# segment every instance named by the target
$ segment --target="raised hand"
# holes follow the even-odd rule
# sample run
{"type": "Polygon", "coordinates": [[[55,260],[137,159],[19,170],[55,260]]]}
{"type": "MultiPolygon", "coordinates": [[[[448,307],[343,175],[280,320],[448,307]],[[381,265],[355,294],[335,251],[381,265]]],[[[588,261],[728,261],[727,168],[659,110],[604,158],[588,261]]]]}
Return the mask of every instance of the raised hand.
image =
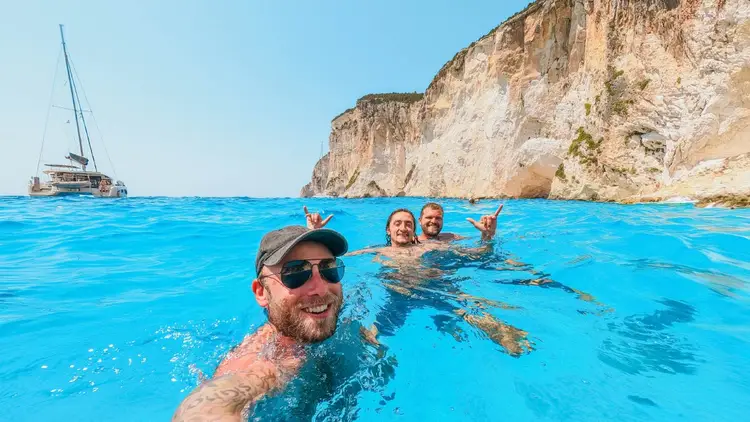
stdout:
{"type": "Polygon", "coordinates": [[[466,219],[477,229],[482,233],[482,239],[487,240],[492,239],[495,234],[497,226],[497,218],[503,207],[502,203],[498,208],[495,213],[487,215],[482,216],[478,222],[471,218],[466,219]]]}
{"type": "Polygon", "coordinates": [[[309,212],[306,206],[303,207],[306,217],[306,221],[308,229],[316,229],[323,228],[331,219],[334,215],[329,215],[327,218],[323,219],[319,213],[309,213],[309,212]]]}

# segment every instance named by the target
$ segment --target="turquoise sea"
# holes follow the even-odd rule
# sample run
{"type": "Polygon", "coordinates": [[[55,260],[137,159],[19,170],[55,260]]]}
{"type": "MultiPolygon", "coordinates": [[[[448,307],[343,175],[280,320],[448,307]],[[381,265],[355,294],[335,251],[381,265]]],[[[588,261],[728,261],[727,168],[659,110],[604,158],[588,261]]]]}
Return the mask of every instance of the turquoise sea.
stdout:
{"type": "MultiPolygon", "coordinates": [[[[505,200],[495,241],[485,245],[466,219],[494,211],[499,202],[446,200],[446,230],[470,237],[452,250],[425,254],[422,266],[400,270],[380,265],[369,255],[346,257],[345,305],[336,335],[312,350],[310,360],[284,394],[261,401],[249,420],[276,421],[316,420],[483,421],[513,420],[742,421],[750,414],[750,214],[750,210],[698,209],[688,204],[629,206],[545,200],[505,200]],[[361,341],[359,327],[378,326],[380,347],[361,341]]],[[[385,220],[391,209],[407,207],[417,214],[428,198],[403,198],[350,200],[151,198],[117,199],[0,197],[0,421],[167,421],[182,399],[198,384],[198,370],[210,375],[224,354],[265,319],[249,291],[256,247],[264,232],[288,224],[304,224],[303,204],[324,215],[335,214],[329,226],[344,233],[353,249],[384,243],[385,220]]]]}

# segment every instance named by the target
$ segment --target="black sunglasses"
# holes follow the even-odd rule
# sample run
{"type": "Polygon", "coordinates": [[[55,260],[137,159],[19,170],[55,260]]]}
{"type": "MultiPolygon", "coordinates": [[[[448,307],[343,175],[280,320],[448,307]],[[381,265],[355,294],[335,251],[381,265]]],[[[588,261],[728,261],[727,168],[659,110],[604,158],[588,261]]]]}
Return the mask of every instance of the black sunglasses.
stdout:
{"type": "MultiPolygon", "coordinates": [[[[300,287],[306,283],[311,277],[313,267],[317,265],[321,276],[330,283],[338,283],[343,279],[345,267],[343,261],[337,258],[327,258],[319,261],[318,263],[314,264],[306,260],[295,260],[284,263],[279,273],[272,273],[272,275],[279,275],[283,285],[290,289],[295,289],[300,287]]],[[[260,278],[269,276],[267,275],[260,278]]]]}

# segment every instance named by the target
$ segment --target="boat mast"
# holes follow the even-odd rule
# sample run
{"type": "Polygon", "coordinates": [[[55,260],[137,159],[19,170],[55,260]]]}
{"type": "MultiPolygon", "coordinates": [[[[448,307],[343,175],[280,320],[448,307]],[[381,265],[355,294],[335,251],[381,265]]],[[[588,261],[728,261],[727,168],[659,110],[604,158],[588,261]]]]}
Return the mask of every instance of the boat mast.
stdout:
{"type": "MultiPolygon", "coordinates": [[[[59,23],[61,37],[65,59],[66,67],[69,83],[69,85],[74,112],[75,121],[76,125],[80,151],[82,157],[85,157],[82,142],[80,127],[78,119],[78,112],[77,108],[72,75],[67,51],[63,31],[63,25],[59,23]]],[[[82,169],[85,171],[86,170],[85,165],[82,165],[82,169]]]]}
{"type": "Polygon", "coordinates": [[[90,139],[89,133],[86,122],[84,117],[83,110],[77,90],[77,85],[76,87],[74,83],[74,89],[77,101],[81,110],[81,114],[80,116],[82,125],[83,125],[85,136],[86,136],[89,149],[96,172],[98,169],[90,139]]]}

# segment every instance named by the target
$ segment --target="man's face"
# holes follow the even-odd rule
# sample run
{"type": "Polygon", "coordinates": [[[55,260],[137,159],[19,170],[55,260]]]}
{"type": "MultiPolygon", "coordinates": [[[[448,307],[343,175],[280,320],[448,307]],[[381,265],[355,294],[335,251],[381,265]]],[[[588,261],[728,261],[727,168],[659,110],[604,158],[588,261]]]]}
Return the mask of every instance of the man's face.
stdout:
{"type": "Polygon", "coordinates": [[[443,213],[438,209],[430,208],[426,208],[420,218],[420,223],[423,233],[428,237],[434,237],[438,235],[442,229],[443,225],[443,213]]]}
{"type": "Polygon", "coordinates": [[[303,343],[314,343],[322,341],[332,336],[336,328],[338,316],[342,307],[343,296],[341,283],[331,283],[322,277],[317,265],[313,266],[311,278],[303,285],[295,289],[290,289],[282,284],[279,274],[284,263],[296,260],[308,260],[315,265],[322,259],[334,257],[325,246],[315,242],[301,242],[292,249],[277,266],[263,267],[261,275],[264,279],[254,281],[253,288],[257,300],[260,305],[267,308],[269,321],[273,325],[284,335],[303,343]]]}
{"type": "Polygon", "coordinates": [[[411,214],[404,212],[398,212],[392,216],[386,233],[389,234],[391,238],[391,243],[396,246],[406,246],[412,243],[415,228],[411,214]]]}

